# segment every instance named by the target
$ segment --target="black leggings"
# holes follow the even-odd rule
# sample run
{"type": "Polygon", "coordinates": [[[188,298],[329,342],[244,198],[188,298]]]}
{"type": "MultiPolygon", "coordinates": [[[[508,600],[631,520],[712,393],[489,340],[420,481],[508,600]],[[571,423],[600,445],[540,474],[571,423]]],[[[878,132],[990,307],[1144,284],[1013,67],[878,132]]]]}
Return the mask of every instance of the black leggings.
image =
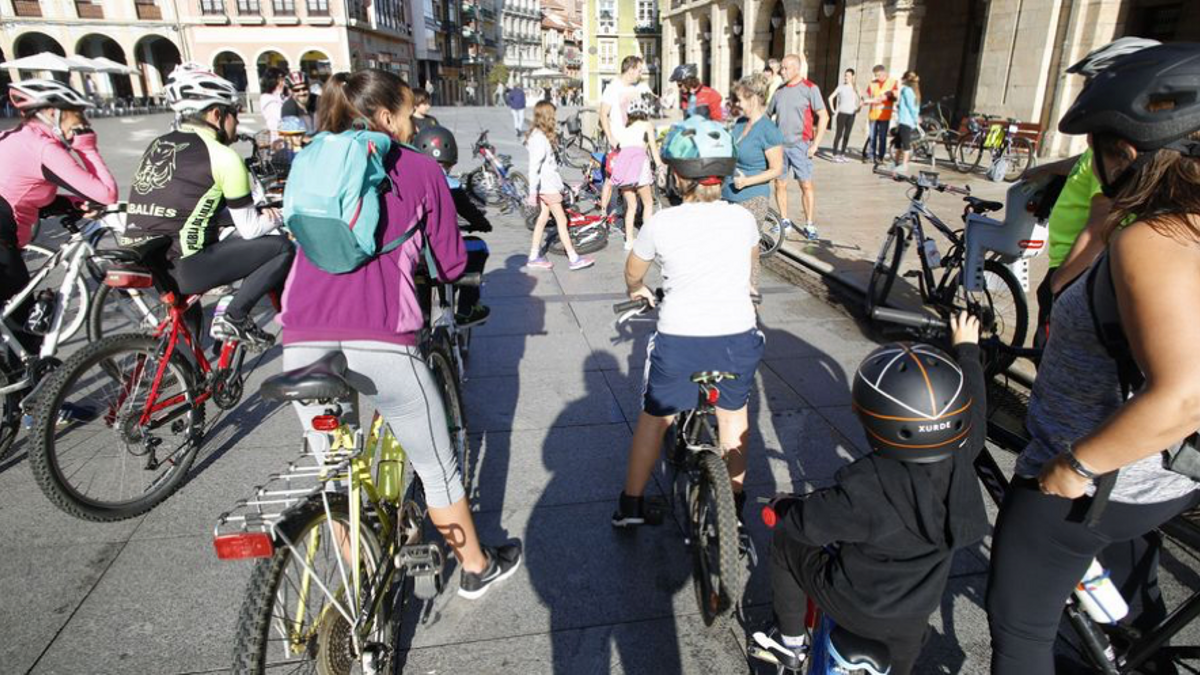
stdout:
{"type": "MultiPolygon", "coordinates": [[[[17,224],[10,205],[0,196],[0,307],[3,307],[8,300],[22,291],[31,279],[20,249],[18,245],[17,224]]],[[[35,352],[41,347],[42,337],[24,332],[23,328],[32,306],[34,296],[32,294],[9,318],[10,326],[16,328],[15,333],[24,348],[35,352]]]]}
{"type": "Polygon", "coordinates": [[[1136,505],[1109,501],[1095,527],[1089,528],[1084,521],[1091,498],[1072,500],[1042,494],[1034,480],[1018,478],[1004,501],[996,524],[986,602],[993,648],[992,673],[996,675],[1054,675],[1054,646],[1064,604],[1094,558],[1099,556],[1131,607],[1130,619],[1135,627],[1150,626],[1166,615],[1157,582],[1158,537],[1152,530],[1200,502],[1200,492],[1165,502],[1136,505]]]}
{"type": "MultiPolygon", "coordinates": [[[[489,256],[489,251],[487,245],[481,238],[467,235],[464,239],[467,255],[467,262],[463,273],[483,273],[489,256]]],[[[459,314],[466,314],[480,301],[481,291],[480,286],[461,286],[458,292],[458,306],[455,311],[459,314]]]]}
{"type": "Polygon", "coordinates": [[[920,653],[928,627],[928,617],[914,620],[888,620],[860,615],[852,616],[850,612],[834,609],[832,602],[822,600],[816,590],[822,587],[817,581],[830,564],[828,555],[822,548],[805,545],[784,535],[781,530],[776,530],[772,542],[770,574],[773,597],[773,607],[780,630],[784,635],[795,636],[804,635],[807,597],[813,594],[813,599],[836,623],[852,633],[882,642],[888,647],[892,675],[909,675],[920,653]]]}
{"type": "Polygon", "coordinates": [[[221,285],[244,280],[226,309],[227,316],[236,322],[244,319],[261,298],[274,290],[281,290],[289,272],[295,249],[293,244],[286,236],[268,235],[247,240],[234,235],[206,247],[201,251],[175,261],[174,274],[181,293],[188,295],[205,292],[221,285]]]}
{"type": "Polygon", "coordinates": [[[854,123],[856,117],[856,113],[838,113],[836,133],[834,141],[834,153],[837,154],[845,155],[849,139],[854,123]]]}

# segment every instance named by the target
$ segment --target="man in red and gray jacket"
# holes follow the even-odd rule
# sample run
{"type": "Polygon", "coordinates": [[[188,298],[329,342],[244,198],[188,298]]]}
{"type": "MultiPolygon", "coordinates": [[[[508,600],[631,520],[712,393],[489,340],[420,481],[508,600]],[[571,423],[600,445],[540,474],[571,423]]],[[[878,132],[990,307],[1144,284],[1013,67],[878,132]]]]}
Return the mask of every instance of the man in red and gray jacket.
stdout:
{"type": "Polygon", "coordinates": [[[812,181],[813,160],[828,124],[829,115],[817,85],[805,77],[804,64],[799,56],[792,54],[783,59],[781,68],[784,85],[778,88],[767,109],[767,114],[773,116],[784,137],[784,175],[774,181],[776,198],[785,231],[792,226],[788,216],[787,182],[791,177],[799,181],[806,220],[804,234],[808,240],[816,240],[818,235],[815,225],[815,186],[812,181]]]}

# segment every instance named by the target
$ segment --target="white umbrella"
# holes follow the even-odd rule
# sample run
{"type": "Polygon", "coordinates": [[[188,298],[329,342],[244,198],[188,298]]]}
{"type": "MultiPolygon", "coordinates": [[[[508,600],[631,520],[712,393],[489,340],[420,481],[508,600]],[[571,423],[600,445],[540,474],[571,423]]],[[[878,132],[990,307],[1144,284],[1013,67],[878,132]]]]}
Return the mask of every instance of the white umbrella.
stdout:
{"type": "Polygon", "coordinates": [[[38,54],[0,63],[0,67],[32,71],[49,71],[66,72],[77,69],[74,63],[63,57],[50,52],[43,52],[38,54]]]}
{"type": "Polygon", "coordinates": [[[530,73],[529,77],[532,79],[566,79],[566,77],[560,72],[551,68],[539,68],[530,73]]]}
{"type": "Polygon", "coordinates": [[[70,70],[87,73],[100,72],[101,68],[90,59],[80,55],[75,55],[66,57],[66,61],[71,64],[70,70]]]}
{"type": "Polygon", "coordinates": [[[129,67],[123,64],[114,61],[102,56],[91,59],[92,64],[98,68],[97,72],[126,75],[130,74],[135,71],[129,67]]]}

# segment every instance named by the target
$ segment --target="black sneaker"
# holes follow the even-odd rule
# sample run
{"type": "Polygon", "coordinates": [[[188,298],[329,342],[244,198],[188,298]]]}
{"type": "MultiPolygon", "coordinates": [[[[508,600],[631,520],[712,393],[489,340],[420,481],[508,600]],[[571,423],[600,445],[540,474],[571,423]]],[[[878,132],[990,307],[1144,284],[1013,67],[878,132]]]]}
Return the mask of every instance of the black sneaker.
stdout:
{"type": "Polygon", "coordinates": [[[210,330],[210,335],[216,340],[237,340],[243,343],[250,349],[267,349],[275,344],[275,337],[260,328],[248,317],[236,322],[226,315],[222,315],[214,318],[210,330]]]}
{"type": "Polygon", "coordinates": [[[619,528],[636,527],[646,524],[644,497],[631,497],[622,492],[620,496],[618,510],[612,515],[612,527],[619,528]]]}
{"type": "Polygon", "coordinates": [[[490,308],[481,304],[475,304],[467,313],[455,313],[455,323],[461,328],[467,328],[480,325],[486,322],[490,315],[490,308]]]}
{"type": "Polygon", "coordinates": [[[490,560],[486,569],[480,573],[470,573],[464,569],[461,574],[459,596],[473,600],[482,597],[492,585],[509,577],[519,568],[522,558],[521,543],[514,543],[495,547],[484,547],[484,552],[490,560]]]}

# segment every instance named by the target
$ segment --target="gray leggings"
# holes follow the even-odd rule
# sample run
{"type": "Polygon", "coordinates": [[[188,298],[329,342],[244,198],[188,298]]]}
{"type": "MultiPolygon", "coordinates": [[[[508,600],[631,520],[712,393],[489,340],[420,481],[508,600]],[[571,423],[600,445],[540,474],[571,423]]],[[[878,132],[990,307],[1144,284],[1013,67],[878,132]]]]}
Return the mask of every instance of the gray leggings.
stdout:
{"type": "MultiPolygon", "coordinates": [[[[283,356],[283,370],[292,370],[311,364],[330,352],[339,351],[345,354],[348,366],[346,378],[356,391],[370,398],[405,451],[424,487],[426,502],[432,508],[446,508],[465,497],[460,468],[449,436],[443,404],[437,383],[417,348],[372,341],[332,341],[286,345],[283,356]]],[[[312,418],[322,413],[325,407],[318,405],[307,406],[295,403],[295,408],[305,429],[309,429],[312,418]]],[[[352,420],[358,414],[355,400],[350,411],[352,420]]]]}

